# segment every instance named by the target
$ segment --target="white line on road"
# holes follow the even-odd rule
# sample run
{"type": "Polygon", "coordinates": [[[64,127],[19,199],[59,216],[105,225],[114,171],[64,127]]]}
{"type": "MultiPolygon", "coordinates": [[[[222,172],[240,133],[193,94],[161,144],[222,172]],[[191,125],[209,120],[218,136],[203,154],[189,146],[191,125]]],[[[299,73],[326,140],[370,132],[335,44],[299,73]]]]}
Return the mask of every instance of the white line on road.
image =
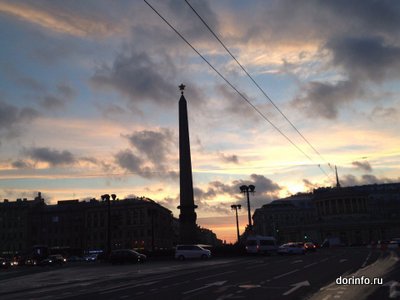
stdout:
{"type": "Polygon", "coordinates": [[[318,263],[319,262],[315,262],[304,266],[303,268],[307,268],[313,266],[313,265],[317,265],[318,263]]]}
{"type": "Polygon", "coordinates": [[[309,281],[302,281],[304,282],[295,283],[297,284],[292,284],[293,288],[292,288],[281,295],[285,296],[290,294],[298,289],[302,287],[309,286],[310,286],[310,285],[309,281]]]}
{"type": "Polygon", "coordinates": [[[259,265],[261,264],[258,265],[247,267],[246,266],[245,270],[249,270],[259,268],[267,265],[267,263],[263,264],[259,265]]]}
{"type": "Polygon", "coordinates": [[[372,253],[371,251],[370,251],[364,262],[361,267],[362,268],[364,268],[366,265],[372,253]]]}
{"type": "Polygon", "coordinates": [[[291,263],[292,264],[294,264],[303,262],[303,260],[296,260],[291,263]]]}
{"type": "Polygon", "coordinates": [[[140,283],[135,285],[127,284],[122,285],[110,288],[110,289],[100,292],[98,293],[100,294],[104,294],[113,293],[117,291],[126,290],[124,289],[129,289],[141,286],[148,286],[156,283],[159,281],[150,281],[152,282],[148,282],[140,283]]]}
{"type": "Polygon", "coordinates": [[[216,282],[207,284],[204,286],[191,290],[181,293],[184,295],[195,292],[201,290],[205,289],[212,286],[221,286],[228,281],[220,281],[216,282]]]}
{"type": "Polygon", "coordinates": [[[221,273],[220,273],[207,276],[195,279],[196,281],[210,278],[219,276],[232,273],[234,273],[237,271],[229,271],[221,273]]]}
{"type": "Polygon", "coordinates": [[[293,270],[289,272],[279,275],[278,275],[272,278],[274,279],[278,279],[285,276],[289,275],[298,271],[300,270],[298,269],[294,269],[296,270],[293,270]]]}

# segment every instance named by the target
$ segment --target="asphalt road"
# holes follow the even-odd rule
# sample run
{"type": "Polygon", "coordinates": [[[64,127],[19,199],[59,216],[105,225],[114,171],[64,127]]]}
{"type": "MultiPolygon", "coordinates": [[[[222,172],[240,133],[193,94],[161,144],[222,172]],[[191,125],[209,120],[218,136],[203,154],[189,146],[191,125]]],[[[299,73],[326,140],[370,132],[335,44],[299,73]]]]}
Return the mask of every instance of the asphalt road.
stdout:
{"type": "Polygon", "coordinates": [[[230,258],[217,258],[204,261],[175,261],[149,262],[139,265],[122,265],[114,266],[103,263],[68,266],[59,268],[51,267],[24,269],[0,272],[0,298],[4,300],[13,299],[137,299],[307,299],[379,299],[400,298],[400,287],[398,283],[400,278],[399,257],[397,252],[363,248],[339,248],[335,249],[322,249],[314,253],[292,256],[257,256],[230,258]],[[383,280],[377,284],[348,285],[335,283],[340,276],[359,280],[367,278],[372,281],[374,277],[383,280]]]}

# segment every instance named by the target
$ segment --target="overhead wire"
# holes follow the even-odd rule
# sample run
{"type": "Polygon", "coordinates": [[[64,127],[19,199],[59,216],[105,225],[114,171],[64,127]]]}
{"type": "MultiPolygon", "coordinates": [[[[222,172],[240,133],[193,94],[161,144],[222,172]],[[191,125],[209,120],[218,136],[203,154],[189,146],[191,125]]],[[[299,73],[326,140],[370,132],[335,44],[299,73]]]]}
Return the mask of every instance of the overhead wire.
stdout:
{"type": "MultiPolygon", "coordinates": [[[[307,154],[298,146],[281,130],[271,121],[252,103],[248,100],[246,96],[242,93],[222,74],[193,46],[180,32],[153,7],[147,0],[142,0],[171,28],[171,29],[201,58],[202,58],[204,62],[218,74],[237,94],[245,101],[266,121],[287,140],[291,144],[308,159],[315,164],[314,160],[307,154]]],[[[332,180],[328,174],[317,164],[320,170],[327,176],[329,180],[332,180]]]]}
{"type": "Polygon", "coordinates": [[[290,120],[268,95],[261,86],[257,83],[253,77],[238,60],[235,56],[218,36],[214,31],[189,2],[188,0],[185,0],[186,3],[192,10],[205,26],[232,58],[243,71],[266,98],[291,126],[309,146],[324,162],[328,164],[332,171],[333,169],[330,163],[326,161],[319,151],[311,144],[308,140],[290,120]]]}

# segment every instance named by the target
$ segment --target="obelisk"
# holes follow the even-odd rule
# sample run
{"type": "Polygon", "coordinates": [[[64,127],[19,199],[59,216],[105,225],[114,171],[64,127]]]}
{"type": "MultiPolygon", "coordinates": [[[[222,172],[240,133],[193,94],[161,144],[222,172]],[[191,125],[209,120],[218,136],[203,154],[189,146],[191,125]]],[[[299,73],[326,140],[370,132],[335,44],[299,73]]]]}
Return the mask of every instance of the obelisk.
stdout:
{"type": "Polygon", "coordinates": [[[177,207],[180,209],[179,221],[180,229],[180,243],[185,244],[193,244],[197,243],[197,234],[196,215],[195,210],[197,207],[194,203],[193,189],[192,170],[190,149],[189,128],[188,124],[187,103],[184,94],[185,85],[181,84],[179,88],[181,92],[181,96],[179,102],[179,151],[180,173],[180,206],[177,207]]]}

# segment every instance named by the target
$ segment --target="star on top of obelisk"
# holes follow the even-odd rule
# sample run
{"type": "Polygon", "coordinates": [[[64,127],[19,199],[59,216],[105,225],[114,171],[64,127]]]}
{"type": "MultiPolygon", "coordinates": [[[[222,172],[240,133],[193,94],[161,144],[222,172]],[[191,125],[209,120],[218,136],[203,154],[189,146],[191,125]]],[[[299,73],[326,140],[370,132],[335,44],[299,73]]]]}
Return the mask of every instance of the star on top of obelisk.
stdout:
{"type": "Polygon", "coordinates": [[[182,95],[183,95],[185,87],[186,86],[182,83],[179,87],[180,90],[182,95]]]}

